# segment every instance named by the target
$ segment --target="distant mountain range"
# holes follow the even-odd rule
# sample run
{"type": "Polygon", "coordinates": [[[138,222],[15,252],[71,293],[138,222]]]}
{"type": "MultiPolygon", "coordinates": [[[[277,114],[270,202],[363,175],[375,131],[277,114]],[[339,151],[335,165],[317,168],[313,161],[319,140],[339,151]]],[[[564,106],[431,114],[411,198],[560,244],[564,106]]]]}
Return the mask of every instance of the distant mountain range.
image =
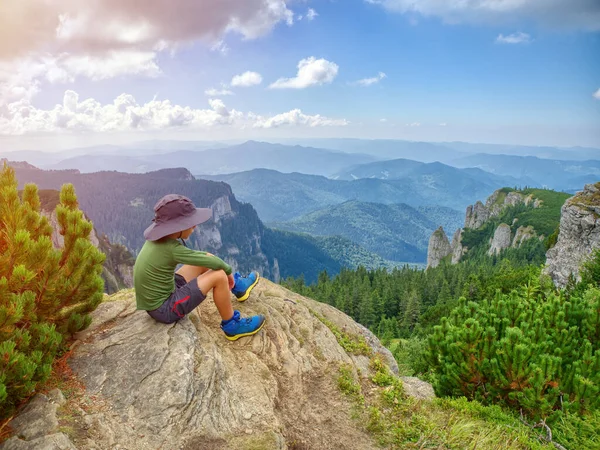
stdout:
{"type": "MultiPolygon", "coordinates": [[[[258,168],[266,168],[286,172],[302,172],[328,176],[348,166],[373,161],[376,157],[360,154],[350,154],[342,152],[309,147],[287,146],[251,141],[242,144],[226,147],[220,145],[216,148],[207,149],[203,146],[199,148],[164,152],[164,146],[157,150],[148,143],[145,153],[139,148],[124,148],[120,153],[114,146],[101,146],[89,154],[76,154],[55,162],[50,162],[48,154],[35,155],[23,154],[37,163],[35,156],[42,159],[41,168],[55,170],[76,169],[83,173],[90,173],[105,170],[115,170],[132,173],[143,173],[166,168],[186,167],[193,173],[218,174],[246,171],[258,168]]],[[[170,144],[169,149],[176,146],[170,144]]]]}
{"type": "Polygon", "coordinates": [[[477,169],[458,169],[438,163],[427,164],[415,163],[408,175],[398,179],[361,178],[352,181],[334,180],[319,176],[296,173],[284,174],[276,171],[261,169],[226,175],[200,175],[196,177],[229,183],[238,199],[252,204],[264,222],[287,221],[308,213],[350,200],[387,204],[404,203],[414,207],[423,206],[442,206],[461,211],[478,199],[487,197],[496,189],[514,183],[513,178],[491,175],[477,169]]]}
{"type": "Polygon", "coordinates": [[[145,174],[131,174],[115,172],[101,172],[90,174],[81,174],[74,170],[62,171],[47,171],[34,168],[27,164],[14,165],[20,188],[27,182],[34,182],[42,189],[59,189],[63,183],[74,183],[80,206],[92,221],[99,233],[108,235],[112,241],[123,244],[136,255],[144,242],[143,231],[149,225],[153,215],[152,209],[156,201],[165,194],[175,192],[188,196],[200,207],[212,207],[215,212],[212,220],[201,225],[188,241],[188,245],[217,254],[243,272],[258,270],[265,276],[272,279],[303,275],[307,282],[314,282],[322,269],[334,274],[347,265],[370,264],[370,268],[381,267],[390,267],[394,264],[384,260],[354,243],[340,242],[340,238],[320,238],[266,228],[251,205],[238,202],[227,184],[203,180],[195,180],[186,169],[166,169],[145,174]]]}
{"type": "MultiPolygon", "coordinates": [[[[439,225],[428,218],[420,211],[405,204],[387,205],[354,201],[350,201],[314,212],[288,222],[269,223],[271,227],[290,231],[303,232],[318,236],[340,235],[389,260],[405,262],[425,262],[428,242],[431,234],[439,225]]],[[[464,214],[443,207],[444,223],[453,231],[461,226],[464,214]]]]}
{"type": "Polygon", "coordinates": [[[306,139],[276,139],[271,141],[289,145],[297,145],[312,146],[325,149],[339,150],[351,153],[364,153],[376,156],[381,159],[395,159],[402,158],[415,160],[423,162],[442,162],[449,163],[454,159],[471,154],[476,154],[480,153],[513,155],[565,160],[600,160],[600,149],[596,148],[577,147],[563,148],[559,147],[493,144],[458,142],[420,142],[384,139],[350,139],[346,138],[306,139]]]}
{"type": "Polygon", "coordinates": [[[565,190],[582,189],[585,184],[597,182],[600,178],[600,160],[590,160],[582,161],[550,159],[543,159],[531,156],[492,155],[488,154],[477,154],[460,158],[450,163],[457,167],[476,167],[496,175],[512,177],[521,180],[520,185],[547,187],[558,190],[565,190]]]}

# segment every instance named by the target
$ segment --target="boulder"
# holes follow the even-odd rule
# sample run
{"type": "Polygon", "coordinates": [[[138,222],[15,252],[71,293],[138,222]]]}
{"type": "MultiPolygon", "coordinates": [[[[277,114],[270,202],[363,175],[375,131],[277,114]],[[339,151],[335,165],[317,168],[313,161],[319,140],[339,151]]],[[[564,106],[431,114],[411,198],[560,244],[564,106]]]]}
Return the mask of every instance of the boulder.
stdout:
{"type": "Polygon", "coordinates": [[[571,275],[580,280],[579,270],[581,265],[591,254],[594,249],[600,248],[600,181],[599,183],[586,185],[583,191],[566,201],[561,210],[561,216],[558,239],[556,245],[547,252],[547,265],[545,272],[550,275],[557,286],[564,287],[567,283],[571,275]]]}
{"type": "MultiPolygon", "coordinates": [[[[44,448],[53,449],[214,449],[282,449],[303,448],[365,450],[379,448],[369,434],[352,416],[354,403],[340,391],[337,381],[340,366],[348,367],[358,379],[368,380],[371,371],[369,355],[344,349],[336,337],[340,333],[362,341],[371,354],[379,354],[392,373],[398,374],[398,367],[392,355],[371,332],[331,306],[300,296],[262,278],[248,301],[233,304],[244,316],[263,312],[267,317],[265,328],[255,335],[233,342],[226,340],[220,328],[220,319],[210,295],[191,315],[173,325],[158,324],[143,311],[136,311],[133,290],[125,290],[108,297],[93,313],[92,326],[77,335],[69,363],[76,377],[85,387],[82,393],[70,397],[64,408],[70,411],[69,415],[58,414],[58,422],[65,426],[68,437],[58,433],[55,420],[47,426],[32,428],[27,440],[16,435],[5,443],[1,450],[44,448]]],[[[404,379],[406,393],[419,398],[429,398],[432,390],[420,380],[404,379]]],[[[30,419],[22,418],[21,423],[27,424],[30,419]]],[[[44,405],[51,400],[39,400],[44,405]]]]}
{"type": "Polygon", "coordinates": [[[432,235],[429,241],[427,259],[427,268],[435,268],[440,264],[441,260],[452,253],[452,249],[447,236],[442,227],[440,226],[432,235]]]}
{"type": "Polygon", "coordinates": [[[492,239],[490,248],[488,252],[489,255],[497,254],[501,251],[511,246],[511,230],[510,226],[502,222],[496,229],[494,235],[492,239]]]}

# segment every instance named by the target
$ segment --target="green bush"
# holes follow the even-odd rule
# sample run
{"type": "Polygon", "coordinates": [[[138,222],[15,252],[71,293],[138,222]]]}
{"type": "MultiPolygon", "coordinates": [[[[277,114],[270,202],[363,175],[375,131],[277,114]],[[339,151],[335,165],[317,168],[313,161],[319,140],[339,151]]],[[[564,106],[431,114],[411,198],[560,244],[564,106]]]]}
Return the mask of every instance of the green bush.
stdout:
{"type": "Polygon", "coordinates": [[[580,295],[569,296],[548,288],[543,288],[533,279],[529,284],[508,294],[499,294],[480,303],[467,302],[463,297],[448,318],[444,318],[429,338],[428,360],[439,376],[436,385],[437,392],[442,395],[457,396],[463,395],[470,399],[476,399],[485,404],[500,403],[521,411],[534,418],[550,418],[555,410],[584,414],[600,408],[600,289],[590,288],[580,295]]]}
{"type": "Polygon", "coordinates": [[[66,337],[88,326],[91,320],[88,314],[102,301],[103,283],[100,277],[104,255],[92,245],[88,238],[92,228],[79,209],[73,186],[64,185],[60,194],[60,202],[55,211],[60,233],[65,241],[61,249],[55,249],[51,239],[52,229],[47,218],[40,213],[40,201],[36,185],[27,185],[20,198],[17,189],[17,181],[13,170],[5,165],[0,172],[0,405],[1,415],[8,414],[16,403],[33,393],[37,383],[46,379],[50,375],[52,361],[61,349],[66,337]]]}

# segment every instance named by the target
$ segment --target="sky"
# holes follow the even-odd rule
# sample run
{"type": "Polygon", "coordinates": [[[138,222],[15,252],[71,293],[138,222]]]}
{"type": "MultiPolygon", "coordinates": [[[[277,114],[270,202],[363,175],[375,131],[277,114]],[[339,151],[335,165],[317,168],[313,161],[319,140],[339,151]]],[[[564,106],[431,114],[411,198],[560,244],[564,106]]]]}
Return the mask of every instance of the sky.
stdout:
{"type": "Polygon", "coordinates": [[[144,0],[1,0],[0,5],[0,150],[36,149],[49,150],[107,143],[116,144],[151,139],[211,140],[322,137],[342,137],[600,147],[600,0],[144,0]]]}

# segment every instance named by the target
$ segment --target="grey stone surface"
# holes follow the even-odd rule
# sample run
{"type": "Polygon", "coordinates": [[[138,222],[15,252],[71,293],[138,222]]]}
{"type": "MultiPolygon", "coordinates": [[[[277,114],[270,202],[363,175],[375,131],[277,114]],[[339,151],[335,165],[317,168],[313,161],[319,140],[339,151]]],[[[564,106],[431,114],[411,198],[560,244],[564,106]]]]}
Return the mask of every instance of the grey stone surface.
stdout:
{"type": "Polygon", "coordinates": [[[580,279],[579,270],[581,265],[590,255],[594,249],[600,248],[600,217],[596,210],[600,205],[598,198],[598,191],[600,187],[600,182],[593,185],[586,185],[583,191],[566,201],[562,208],[559,233],[556,245],[547,251],[547,265],[545,272],[549,274],[557,286],[562,287],[566,285],[571,274],[577,279],[580,279]]]}
{"type": "Polygon", "coordinates": [[[338,344],[333,332],[316,317],[321,315],[345,333],[362,336],[372,348],[383,355],[392,371],[398,373],[396,361],[371,332],[331,306],[302,297],[262,279],[248,301],[233,305],[245,315],[264,313],[268,318],[265,328],[256,335],[231,342],[225,339],[219,327],[220,319],[210,296],[195,312],[177,324],[167,325],[156,323],[143,311],[132,312],[133,291],[120,292],[120,307],[105,302],[93,314],[95,331],[82,340],[70,362],[72,369],[85,384],[87,396],[97,399],[96,410],[83,413],[80,421],[84,436],[72,441],[80,449],[122,449],[243,448],[251,441],[256,448],[286,449],[286,442],[295,442],[303,448],[331,448],[331,441],[348,450],[376,449],[376,444],[351,418],[352,403],[341,394],[335,382],[338,364],[347,364],[357,376],[368,374],[369,357],[349,354],[338,344]]]}
{"type": "Polygon", "coordinates": [[[64,433],[57,433],[44,436],[28,441],[23,440],[16,437],[12,437],[0,445],[0,450],[78,450],[64,433]]]}
{"type": "Polygon", "coordinates": [[[497,254],[501,251],[510,247],[511,245],[511,229],[509,225],[502,223],[496,228],[493,238],[491,242],[490,248],[488,254],[492,255],[497,254]]]}
{"type": "Polygon", "coordinates": [[[429,400],[435,398],[435,394],[432,385],[415,377],[400,377],[403,383],[404,390],[407,395],[414,398],[419,399],[429,400]]]}
{"type": "Polygon", "coordinates": [[[17,436],[26,440],[31,440],[45,435],[54,433],[58,427],[58,421],[56,415],[57,405],[49,400],[48,397],[42,394],[37,394],[19,414],[11,421],[10,425],[17,436]]]}
{"type": "Polygon", "coordinates": [[[517,230],[514,237],[511,245],[513,248],[517,248],[521,246],[524,242],[532,238],[536,237],[536,232],[532,226],[520,226],[517,230]]]}
{"type": "Polygon", "coordinates": [[[452,249],[446,233],[441,226],[431,235],[428,246],[427,268],[435,268],[440,264],[441,260],[452,253],[452,249]]]}
{"type": "Polygon", "coordinates": [[[452,240],[451,244],[452,254],[452,261],[451,259],[452,264],[457,264],[465,253],[467,249],[463,247],[462,242],[462,236],[463,230],[459,228],[455,233],[452,240]]]}

